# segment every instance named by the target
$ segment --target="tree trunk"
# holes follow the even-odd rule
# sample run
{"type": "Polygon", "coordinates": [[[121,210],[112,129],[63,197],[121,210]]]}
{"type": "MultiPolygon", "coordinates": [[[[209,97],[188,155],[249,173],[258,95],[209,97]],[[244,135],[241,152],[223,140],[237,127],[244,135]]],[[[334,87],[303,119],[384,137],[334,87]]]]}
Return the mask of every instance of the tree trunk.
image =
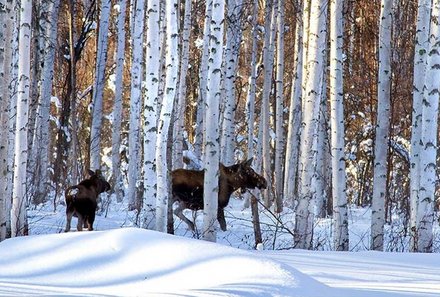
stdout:
{"type": "Polygon", "coordinates": [[[93,170],[100,169],[101,163],[101,159],[100,155],[101,151],[101,134],[103,111],[102,112],[103,104],[103,95],[105,84],[105,72],[107,57],[107,49],[108,39],[109,23],[111,4],[111,0],[101,0],[101,11],[99,23],[99,30],[96,61],[96,70],[95,85],[93,95],[93,112],[91,129],[90,160],[90,166],[93,170]]]}
{"type": "Polygon", "coordinates": [[[8,231],[7,226],[10,222],[10,216],[9,212],[10,208],[10,196],[8,192],[9,184],[11,173],[8,160],[10,126],[9,123],[9,119],[11,103],[11,96],[10,87],[11,83],[12,49],[11,42],[13,38],[14,11],[15,1],[4,1],[5,6],[4,9],[0,9],[0,18],[5,22],[4,30],[0,30],[0,75],[2,79],[0,82],[0,241],[3,241],[7,236],[8,231]]]}
{"type": "Polygon", "coordinates": [[[118,202],[122,201],[124,196],[124,192],[121,173],[121,161],[120,156],[121,136],[121,132],[123,92],[123,75],[125,56],[125,36],[126,0],[118,0],[119,8],[117,19],[117,43],[115,57],[116,64],[115,75],[115,94],[113,114],[112,137],[112,168],[113,188],[118,202]]]}
{"type": "Polygon", "coordinates": [[[371,250],[383,250],[384,238],[384,228],[385,220],[384,203],[387,198],[386,193],[387,183],[386,185],[387,172],[388,150],[389,133],[390,103],[391,71],[390,61],[391,55],[391,34],[392,12],[392,0],[382,0],[381,7],[381,12],[379,28],[379,63],[378,86],[378,96],[377,117],[374,162],[373,194],[372,201],[371,236],[371,250]]]}
{"type": "Polygon", "coordinates": [[[39,203],[46,201],[49,190],[49,181],[48,172],[50,167],[49,160],[49,146],[50,140],[49,127],[50,105],[52,93],[52,84],[54,71],[55,53],[55,46],[57,39],[57,31],[59,7],[60,3],[59,0],[49,1],[44,8],[48,13],[47,19],[43,22],[43,26],[45,39],[43,51],[43,68],[41,72],[40,103],[38,107],[38,116],[36,120],[36,126],[33,143],[32,154],[31,158],[34,160],[34,171],[36,175],[35,181],[35,195],[34,200],[39,203]]]}
{"type": "MultiPolygon", "coordinates": [[[[273,178],[271,174],[271,155],[270,144],[271,140],[269,131],[270,127],[270,96],[272,88],[272,80],[274,60],[274,47],[275,39],[276,17],[276,6],[274,0],[266,0],[265,31],[265,35],[263,47],[264,82],[263,83],[260,123],[260,128],[262,132],[262,138],[259,138],[262,146],[262,173],[270,186],[273,182],[273,178]]],[[[268,187],[264,192],[264,203],[267,208],[271,206],[273,197],[272,188],[268,187]]]]}
{"type": "Polygon", "coordinates": [[[417,252],[417,209],[419,201],[420,181],[421,167],[420,160],[422,128],[422,105],[425,88],[425,83],[427,68],[427,60],[429,48],[429,34],[431,10],[431,0],[419,0],[414,57],[413,99],[412,125],[411,136],[410,178],[410,220],[409,224],[411,235],[410,251],[417,252]]]}
{"type": "Polygon", "coordinates": [[[208,63],[210,30],[210,26],[212,14],[212,1],[206,1],[205,16],[204,28],[203,35],[203,46],[201,59],[199,71],[199,93],[197,101],[197,107],[196,122],[195,133],[194,152],[197,158],[201,159],[203,143],[204,130],[204,124],[203,120],[205,115],[205,110],[204,110],[206,98],[207,80],[208,63]]]}
{"type": "Polygon", "coordinates": [[[275,127],[276,129],[275,133],[276,137],[275,142],[275,165],[274,172],[275,194],[275,212],[281,213],[283,209],[283,203],[284,199],[283,190],[283,166],[282,166],[284,158],[284,129],[283,125],[284,121],[284,84],[283,80],[284,70],[284,12],[285,9],[284,0],[277,0],[278,4],[277,41],[277,53],[276,76],[276,123],[275,127]]]}
{"type": "Polygon", "coordinates": [[[342,13],[343,5],[343,0],[331,0],[330,7],[330,83],[331,141],[332,184],[333,210],[333,238],[334,250],[339,251],[348,251],[349,247],[346,187],[345,158],[345,146],[344,139],[345,135],[344,124],[343,83],[343,53],[342,49],[343,43],[343,17],[342,13]]]}
{"type": "Polygon", "coordinates": [[[184,127],[184,120],[186,105],[186,96],[187,91],[186,80],[189,63],[189,48],[191,28],[191,20],[192,0],[185,0],[185,11],[183,28],[182,33],[181,58],[180,73],[179,86],[177,96],[177,100],[174,129],[174,143],[173,154],[172,169],[183,168],[183,147],[185,130],[184,127]]]}
{"type": "MultiPolygon", "coordinates": [[[[146,71],[145,79],[146,91],[146,95],[144,99],[143,115],[144,115],[143,137],[144,141],[144,164],[143,168],[144,174],[144,208],[147,212],[147,216],[154,214],[156,201],[156,189],[157,181],[155,164],[156,162],[157,120],[160,73],[159,69],[160,67],[160,6],[160,0],[149,0],[147,5],[149,8],[147,11],[147,28],[146,71]]],[[[151,228],[154,228],[154,221],[153,219],[151,228]]]]}
{"type": "Polygon", "coordinates": [[[19,54],[18,82],[16,127],[15,142],[14,176],[13,193],[13,200],[11,213],[11,231],[13,237],[27,235],[28,233],[27,215],[26,210],[27,205],[26,192],[26,174],[28,154],[27,132],[28,128],[28,112],[30,80],[30,46],[32,11],[32,0],[22,0],[20,6],[19,54]]]}
{"type": "Polygon", "coordinates": [[[160,114],[158,128],[158,133],[156,149],[157,190],[156,209],[156,230],[162,232],[166,232],[167,226],[166,222],[169,196],[169,189],[170,179],[168,170],[167,153],[167,149],[168,133],[170,128],[171,114],[173,110],[173,106],[176,93],[178,74],[178,68],[179,64],[177,16],[178,0],[166,2],[166,44],[167,48],[165,60],[166,66],[166,74],[165,91],[160,114]]]}
{"type": "Polygon", "coordinates": [[[134,31],[132,32],[133,44],[133,58],[131,72],[131,85],[130,108],[129,131],[129,158],[128,181],[127,198],[129,205],[129,209],[141,211],[141,203],[137,200],[136,190],[137,189],[140,175],[139,169],[140,157],[140,114],[142,91],[142,74],[143,52],[144,11],[144,0],[137,0],[136,3],[134,18],[134,31]]]}
{"type": "Polygon", "coordinates": [[[225,5],[224,0],[211,0],[212,12],[212,18],[210,24],[209,55],[208,66],[207,89],[205,112],[205,126],[206,128],[204,146],[205,155],[204,162],[205,167],[204,184],[204,207],[203,230],[203,239],[209,241],[216,242],[216,227],[218,208],[219,174],[219,159],[220,155],[219,144],[219,107],[221,95],[222,62],[223,52],[223,26],[225,5]]]}
{"type": "Polygon", "coordinates": [[[422,148],[420,160],[420,184],[419,201],[417,209],[417,225],[416,229],[417,235],[417,252],[432,252],[433,244],[433,233],[434,205],[437,180],[436,168],[437,152],[438,123],[440,80],[440,55],[439,51],[440,35],[440,26],[439,22],[440,12],[440,0],[435,0],[433,4],[431,21],[430,48],[428,55],[428,66],[426,78],[426,96],[424,96],[422,105],[422,148]]]}
{"type": "Polygon", "coordinates": [[[255,110],[256,87],[257,73],[258,69],[257,60],[257,44],[258,34],[257,29],[258,7],[258,0],[253,0],[252,17],[252,39],[251,64],[251,74],[249,78],[249,88],[247,96],[246,106],[246,110],[248,130],[248,149],[247,158],[249,159],[254,156],[254,132],[255,110]]]}
{"type": "Polygon", "coordinates": [[[317,137],[321,99],[323,76],[325,40],[325,34],[321,34],[322,30],[326,25],[325,15],[324,10],[327,6],[327,0],[312,1],[310,12],[310,19],[318,20],[310,23],[310,30],[308,38],[305,34],[303,39],[308,40],[308,63],[307,67],[309,75],[305,85],[305,90],[303,100],[304,111],[303,115],[303,129],[301,135],[301,142],[299,164],[299,177],[298,204],[296,209],[295,226],[295,248],[312,249],[313,245],[313,234],[314,220],[313,209],[316,190],[313,186],[313,180],[316,173],[316,167],[315,167],[317,155],[317,137]]]}
{"type": "Polygon", "coordinates": [[[235,86],[239,56],[240,47],[242,36],[241,19],[244,7],[242,4],[242,0],[228,0],[227,4],[228,6],[227,13],[228,11],[226,34],[226,45],[224,55],[224,73],[223,84],[224,98],[220,104],[223,104],[223,115],[221,119],[222,130],[221,131],[221,163],[230,165],[234,163],[235,133],[235,111],[236,107],[235,86]]]}
{"type": "MultiPolygon", "coordinates": [[[[284,199],[288,205],[293,206],[295,198],[297,186],[298,159],[299,155],[300,127],[301,127],[302,109],[301,99],[302,90],[301,86],[303,75],[303,49],[305,45],[303,42],[303,22],[299,21],[296,24],[294,54],[295,58],[293,79],[292,80],[292,87],[290,101],[288,127],[288,132],[286,142],[285,172],[284,183],[284,199]]],[[[297,1],[297,7],[296,20],[303,20],[303,15],[301,1],[297,1]]]]}

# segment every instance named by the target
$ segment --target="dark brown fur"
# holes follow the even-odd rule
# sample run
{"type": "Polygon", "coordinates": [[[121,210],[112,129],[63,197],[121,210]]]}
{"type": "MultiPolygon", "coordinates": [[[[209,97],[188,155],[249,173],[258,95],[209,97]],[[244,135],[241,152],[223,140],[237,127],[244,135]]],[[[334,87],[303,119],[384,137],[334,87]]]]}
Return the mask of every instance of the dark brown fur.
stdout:
{"type": "Polygon", "coordinates": [[[89,231],[93,231],[93,226],[97,204],[98,195],[103,192],[110,190],[110,185],[103,177],[100,170],[92,171],[93,170],[88,170],[90,177],[82,181],[77,185],[67,188],[65,192],[66,208],[66,213],[67,219],[65,231],[66,232],[70,231],[71,225],[71,220],[74,215],[78,217],[77,230],[82,231],[83,224],[89,231]]]}
{"type": "MultiPolygon", "coordinates": [[[[218,201],[218,213],[217,217],[222,230],[226,232],[226,224],[224,214],[224,208],[228,205],[231,194],[240,188],[244,190],[248,188],[252,189],[256,188],[263,189],[267,188],[267,183],[264,178],[256,173],[251,167],[252,159],[228,167],[220,164],[219,190],[218,201]]],[[[194,230],[194,224],[182,214],[184,209],[200,210],[203,209],[203,197],[204,171],[178,169],[171,172],[172,180],[172,184],[173,200],[179,202],[179,206],[175,209],[174,214],[187,223],[190,229],[194,230]]]]}

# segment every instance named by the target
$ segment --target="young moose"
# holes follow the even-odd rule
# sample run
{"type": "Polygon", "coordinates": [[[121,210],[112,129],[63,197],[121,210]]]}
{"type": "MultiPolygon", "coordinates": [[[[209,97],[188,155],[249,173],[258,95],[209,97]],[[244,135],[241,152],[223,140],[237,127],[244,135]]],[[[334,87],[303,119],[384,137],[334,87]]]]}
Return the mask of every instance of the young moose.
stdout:
{"type": "Polygon", "coordinates": [[[93,230],[93,226],[97,204],[98,195],[103,192],[110,190],[110,185],[104,178],[100,170],[93,171],[88,169],[89,178],[82,181],[77,185],[67,188],[65,192],[66,208],[66,213],[67,219],[65,231],[66,232],[70,231],[72,216],[76,215],[78,217],[77,230],[82,232],[83,225],[88,228],[89,232],[93,230]]]}
{"type": "MultiPolygon", "coordinates": [[[[244,191],[248,188],[252,189],[257,188],[262,189],[266,189],[267,185],[265,178],[257,174],[251,167],[252,159],[227,167],[220,163],[220,168],[218,202],[218,211],[217,218],[223,231],[226,231],[226,223],[224,215],[224,209],[228,204],[231,194],[240,188],[244,191]]],[[[172,182],[173,201],[179,201],[179,206],[175,209],[174,214],[186,223],[192,231],[194,229],[194,224],[188,218],[183,215],[183,210],[187,208],[193,210],[199,210],[203,209],[203,199],[204,171],[178,169],[171,172],[172,182]]]]}

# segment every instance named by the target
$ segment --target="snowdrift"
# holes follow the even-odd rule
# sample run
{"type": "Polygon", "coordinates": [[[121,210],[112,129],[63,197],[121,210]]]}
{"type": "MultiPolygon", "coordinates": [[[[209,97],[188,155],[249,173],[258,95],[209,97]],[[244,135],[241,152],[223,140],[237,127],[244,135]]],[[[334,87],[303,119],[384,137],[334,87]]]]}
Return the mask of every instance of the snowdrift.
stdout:
{"type": "Polygon", "coordinates": [[[114,296],[290,296],[338,296],[332,289],[305,275],[291,267],[265,257],[262,253],[245,251],[221,245],[135,228],[125,228],[108,231],[78,232],[22,237],[6,240],[0,244],[0,295],[8,296],[24,294],[35,294],[73,296],[109,295],[114,296]]]}

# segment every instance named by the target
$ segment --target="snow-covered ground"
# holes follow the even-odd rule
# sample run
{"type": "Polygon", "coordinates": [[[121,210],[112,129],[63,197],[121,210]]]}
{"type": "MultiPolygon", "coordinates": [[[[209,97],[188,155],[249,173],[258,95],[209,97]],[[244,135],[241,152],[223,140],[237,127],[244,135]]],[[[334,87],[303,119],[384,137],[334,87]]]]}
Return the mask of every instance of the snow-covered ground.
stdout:
{"type": "MultiPolygon", "coordinates": [[[[283,230],[274,218],[262,211],[262,226],[266,251],[252,251],[253,239],[248,210],[241,210],[241,202],[235,199],[227,210],[228,232],[218,232],[218,245],[191,238],[198,235],[186,230],[186,226],[177,219],[175,223],[178,237],[142,229],[133,228],[133,214],[125,210],[123,204],[113,204],[107,216],[98,216],[95,226],[98,231],[62,233],[65,222],[62,206],[55,213],[47,207],[31,211],[29,219],[32,236],[10,239],[0,243],[0,296],[31,295],[60,296],[279,296],[318,297],[322,296],[347,297],[440,297],[440,254],[383,253],[362,251],[358,252],[307,251],[301,250],[268,250],[274,248],[287,248],[291,239],[287,231],[283,230]]],[[[352,243],[352,249],[358,251],[368,244],[362,241],[367,224],[360,221],[352,227],[351,237],[362,239],[352,243]]],[[[321,222],[323,232],[320,236],[324,239],[328,224],[325,220],[321,222]]],[[[355,210],[351,216],[369,215],[365,210],[355,210]]],[[[288,222],[291,215],[287,211],[281,219],[288,222]]],[[[326,249],[327,242],[323,241],[322,249],[326,249]]]]}

